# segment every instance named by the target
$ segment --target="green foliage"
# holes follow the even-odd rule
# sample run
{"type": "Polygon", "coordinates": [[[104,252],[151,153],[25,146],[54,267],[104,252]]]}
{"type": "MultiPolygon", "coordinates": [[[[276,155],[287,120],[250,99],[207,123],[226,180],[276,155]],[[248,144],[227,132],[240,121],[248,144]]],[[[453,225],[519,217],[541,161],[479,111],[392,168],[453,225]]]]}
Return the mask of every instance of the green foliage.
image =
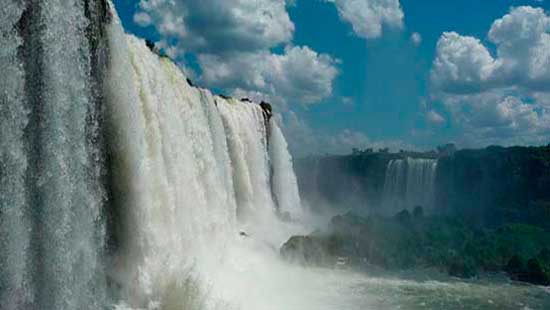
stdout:
{"type": "Polygon", "coordinates": [[[477,228],[457,218],[441,217],[412,217],[401,212],[399,216],[389,219],[376,216],[364,218],[351,214],[335,217],[331,222],[331,233],[320,236],[314,241],[331,257],[349,257],[353,261],[365,261],[389,269],[405,269],[427,267],[435,267],[447,271],[450,275],[465,278],[474,277],[481,271],[506,271],[515,279],[542,284],[550,273],[550,233],[539,227],[526,224],[507,224],[495,229],[477,228]],[[527,262],[533,259],[530,268],[527,262]]]}

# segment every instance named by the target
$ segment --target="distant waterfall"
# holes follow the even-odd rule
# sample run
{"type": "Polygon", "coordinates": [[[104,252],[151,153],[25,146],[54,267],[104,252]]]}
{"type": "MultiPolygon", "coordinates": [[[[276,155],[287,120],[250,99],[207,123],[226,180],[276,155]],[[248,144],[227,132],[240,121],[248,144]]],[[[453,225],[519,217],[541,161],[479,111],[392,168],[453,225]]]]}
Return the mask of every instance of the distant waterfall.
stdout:
{"type": "Polygon", "coordinates": [[[383,212],[392,215],[401,210],[406,209],[412,210],[415,206],[421,206],[426,210],[430,210],[433,208],[435,192],[435,180],[437,168],[437,160],[433,159],[418,159],[408,158],[404,159],[391,160],[388,164],[386,171],[383,200],[383,212]]]}
{"type": "Polygon", "coordinates": [[[239,241],[239,230],[247,235],[272,237],[278,215],[286,212],[297,220],[301,214],[301,204],[287,144],[278,126],[258,104],[214,96],[209,91],[190,86],[182,72],[171,60],[151,52],[143,41],[124,33],[114,10],[94,11],[113,4],[105,1],[52,0],[34,1],[7,0],[0,23],[0,71],[3,75],[0,88],[0,304],[2,309],[106,309],[114,306],[144,309],[171,308],[181,304],[186,278],[208,276],[201,265],[222,263],[227,248],[239,241]]]}

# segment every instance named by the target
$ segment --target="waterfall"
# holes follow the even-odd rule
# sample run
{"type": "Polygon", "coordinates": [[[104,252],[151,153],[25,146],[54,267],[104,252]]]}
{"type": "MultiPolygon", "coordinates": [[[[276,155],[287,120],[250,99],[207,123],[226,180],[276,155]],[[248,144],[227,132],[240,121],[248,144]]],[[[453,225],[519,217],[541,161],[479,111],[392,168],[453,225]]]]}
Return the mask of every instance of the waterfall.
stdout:
{"type": "Polygon", "coordinates": [[[420,159],[408,158],[404,159],[391,160],[388,164],[386,170],[383,199],[383,213],[392,215],[401,210],[406,209],[412,210],[416,206],[421,206],[426,210],[432,210],[434,206],[435,186],[435,180],[437,168],[437,160],[433,159],[420,159]]]}
{"type": "MultiPolygon", "coordinates": [[[[181,295],[190,274],[197,277],[209,277],[203,272],[208,264],[219,264],[225,257],[227,248],[237,240],[240,229],[251,235],[265,234],[274,220],[276,208],[270,184],[270,161],[281,163],[280,155],[290,160],[287,149],[268,151],[268,133],[264,111],[256,104],[212,95],[209,91],[192,87],[183,73],[170,59],[153,54],[143,41],[123,32],[117,18],[107,29],[110,42],[111,65],[106,85],[107,109],[112,159],[112,170],[115,187],[114,204],[123,216],[118,238],[121,248],[114,259],[112,277],[122,288],[121,298],[134,308],[149,307],[151,302],[171,304],[166,295],[175,290],[181,295]]],[[[289,192],[274,195],[285,201],[290,201],[287,197],[298,192],[296,182],[288,184],[289,192]]],[[[287,146],[284,137],[277,137],[279,147],[287,146]]]]}
{"type": "Polygon", "coordinates": [[[275,248],[281,240],[277,234],[278,215],[288,213],[294,219],[299,219],[302,213],[296,180],[286,142],[279,127],[258,104],[213,95],[210,91],[190,86],[181,69],[169,59],[151,52],[143,41],[125,33],[111,3],[101,0],[62,0],[25,1],[7,0],[0,21],[0,69],[4,76],[0,85],[0,236],[0,303],[3,309],[88,309],[122,308],[151,309],[189,305],[189,295],[198,296],[207,288],[213,265],[227,264],[228,251],[241,241],[240,232],[275,248]]]}
{"type": "Polygon", "coordinates": [[[235,185],[235,193],[238,206],[237,213],[241,219],[258,216],[268,215],[275,210],[269,185],[269,166],[267,148],[267,133],[264,123],[263,111],[258,105],[233,99],[225,99],[218,97],[216,101],[225,126],[228,144],[228,149],[233,167],[233,181],[235,185]]]}
{"type": "Polygon", "coordinates": [[[1,35],[2,45],[0,64],[2,73],[0,117],[1,134],[0,207],[1,233],[0,280],[2,287],[0,303],[4,309],[96,309],[105,304],[106,293],[102,261],[105,234],[102,212],[106,196],[101,183],[101,147],[93,143],[99,136],[99,122],[96,118],[98,105],[94,93],[94,78],[92,74],[92,55],[87,31],[91,24],[86,17],[84,3],[80,1],[9,1],[2,9],[1,35]]]}
{"type": "Polygon", "coordinates": [[[121,235],[123,249],[117,259],[116,275],[121,286],[125,288],[126,299],[136,301],[136,306],[143,305],[145,301],[161,299],[163,292],[185,276],[204,245],[214,250],[213,242],[222,243],[230,236],[236,235],[237,201],[231,175],[236,173],[231,165],[225,127],[216,105],[224,104],[221,98],[214,98],[209,92],[191,87],[182,73],[169,59],[159,57],[149,51],[144,42],[134,37],[125,35],[119,24],[113,24],[109,30],[112,58],[112,64],[108,84],[108,112],[115,139],[111,143],[115,156],[112,169],[117,187],[114,191],[125,198],[114,202],[126,216],[121,235]]]}
{"type": "Polygon", "coordinates": [[[0,70],[3,76],[0,88],[0,217],[0,282],[4,286],[0,288],[0,303],[7,309],[14,309],[32,304],[33,299],[32,292],[28,287],[31,281],[30,276],[32,266],[29,263],[30,230],[31,225],[29,200],[26,190],[25,178],[28,166],[28,160],[24,136],[26,127],[28,123],[28,112],[25,97],[25,74],[22,63],[18,56],[18,50],[23,44],[22,38],[15,27],[24,10],[24,6],[18,1],[9,1],[3,9],[5,15],[0,20],[0,70]]]}
{"type": "Polygon", "coordinates": [[[272,160],[273,172],[273,190],[277,200],[280,212],[290,218],[299,218],[303,217],[301,205],[302,207],[297,184],[297,179],[292,166],[292,158],[288,151],[288,146],[281,130],[275,121],[271,119],[270,126],[270,145],[269,149],[272,160]]]}

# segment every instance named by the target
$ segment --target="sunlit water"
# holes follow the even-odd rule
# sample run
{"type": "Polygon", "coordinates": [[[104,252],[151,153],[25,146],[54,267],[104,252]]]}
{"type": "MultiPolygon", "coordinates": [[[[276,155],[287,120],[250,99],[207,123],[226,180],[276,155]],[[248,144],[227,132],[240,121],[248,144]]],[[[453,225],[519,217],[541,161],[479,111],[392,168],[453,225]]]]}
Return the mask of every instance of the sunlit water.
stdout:
{"type": "Polygon", "coordinates": [[[550,294],[545,288],[526,285],[497,282],[466,282],[449,279],[445,281],[419,280],[403,280],[396,278],[369,277],[366,274],[363,278],[352,284],[349,288],[354,304],[360,305],[348,309],[370,309],[496,309],[548,309],[550,305],[550,294]]]}
{"type": "Polygon", "coordinates": [[[543,288],[498,282],[463,282],[440,277],[435,282],[422,273],[406,277],[336,269],[305,268],[281,261],[278,248],[292,235],[310,233],[313,228],[307,210],[302,207],[286,141],[274,119],[268,119],[259,105],[216,95],[190,85],[184,73],[170,60],[151,52],[143,40],[125,34],[111,4],[112,22],[106,25],[108,67],[104,75],[97,76],[87,35],[89,21],[83,4],[97,2],[72,0],[22,1],[9,0],[2,11],[7,17],[0,21],[0,69],[7,73],[0,84],[1,103],[0,110],[0,309],[71,310],[75,309],[224,310],[485,309],[550,309],[550,293],[543,288]],[[104,166],[103,148],[109,148],[109,166],[104,166]],[[110,182],[104,182],[102,173],[109,168],[110,182]],[[104,131],[107,142],[103,145],[98,133],[104,131]],[[109,212],[116,213],[111,223],[106,223],[109,212]],[[116,240],[106,252],[108,238],[116,240]],[[91,81],[95,79],[103,80],[102,88],[91,81]],[[291,216],[292,224],[279,220],[291,216]],[[105,119],[100,122],[95,117],[104,113],[105,119]]]}
{"type": "Polygon", "coordinates": [[[356,271],[333,268],[307,268],[283,263],[275,259],[268,259],[263,254],[261,258],[252,256],[249,261],[236,261],[232,272],[223,273],[222,282],[217,282],[226,289],[224,299],[240,301],[233,305],[234,309],[299,310],[364,310],[403,309],[412,310],[421,309],[446,310],[459,309],[499,310],[514,309],[550,309],[550,289],[543,287],[511,282],[504,278],[472,280],[468,281],[452,278],[429,271],[419,271],[412,273],[391,274],[383,272],[356,271]]]}

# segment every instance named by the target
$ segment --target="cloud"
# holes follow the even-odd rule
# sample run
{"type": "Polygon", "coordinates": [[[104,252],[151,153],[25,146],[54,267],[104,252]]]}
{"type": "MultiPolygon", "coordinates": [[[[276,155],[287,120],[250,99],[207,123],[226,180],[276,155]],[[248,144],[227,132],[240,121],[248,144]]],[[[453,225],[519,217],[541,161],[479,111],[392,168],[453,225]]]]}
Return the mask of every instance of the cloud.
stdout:
{"type": "Polygon", "coordinates": [[[336,68],[337,61],[328,55],[318,53],[307,47],[294,47],[291,43],[294,31],[294,26],[286,9],[286,5],[293,5],[293,1],[277,0],[206,0],[196,1],[174,0],[141,0],[133,20],[140,26],[154,26],[162,39],[157,44],[173,59],[179,60],[181,65],[185,67],[185,55],[189,54],[194,55],[200,68],[199,80],[209,87],[221,88],[233,95],[265,100],[285,106],[289,103],[312,104],[332,95],[333,82],[338,72],[336,68]],[[283,53],[272,53],[272,47],[286,46],[283,53]]]}
{"type": "Polygon", "coordinates": [[[208,54],[199,54],[198,61],[203,71],[202,81],[209,85],[214,85],[228,89],[238,89],[240,93],[249,92],[256,92],[256,96],[262,94],[280,98],[284,101],[293,101],[308,104],[318,102],[332,94],[333,81],[337,75],[338,71],[335,66],[338,61],[325,54],[320,54],[307,47],[293,47],[287,46],[282,54],[273,54],[267,51],[252,53],[235,53],[223,56],[208,54]]]}
{"type": "Polygon", "coordinates": [[[331,153],[350,153],[353,148],[363,149],[368,147],[370,143],[370,139],[363,133],[349,129],[344,129],[333,136],[328,136],[328,147],[331,151],[331,153]]]}
{"type": "Polygon", "coordinates": [[[351,107],[355,105],[355,102],[353,98],[345,96],[340,98],[341,103],[345,106],[351,107]]]}
{"type": "Polygon", "coordinates": [[[443,33],[437,45],[436,56],[431,74],[431,79],[433,83],[439,90],[450,93],[473,93],[483,90],[514,86],[532,90],[550,90],[550,18],[542,9],[525,6],[511,9],[510,13],[494,22],[488,34],[488,38],[496,47],[496,57],[492,56],[488,49],[478,39],[453,32],[443,33]]]}
{"type": "MultiPolygon", "coordinates": [[[[439,39],[431,72],[434,100],[441,100],[453,119],[452,123],[463,130],[465,143],[476,146],[480,146],[492,143],[507,144],[530,144],[547,143],[546,139],[550,134],[549,126],[550,116],[549,106],[550,98],[550,18],[542,9],[525,6],[514,8],[507,14],[493,23],[488,33],[488,40],[497,48],[494,56],[479,39],[469,36],[463,36],[455,32],[446,32],[439,39]]],[[[435,119],[429,110],[425,115],[428,121],[435,119]]]]}
{"type": "Polygon", "coordinates": [[[419,46],[420,45],[422,41],[422,36],[417,32],[413,32],[411,36],[411,40],[415,46],[419,46]]]}
{"type": "Polygon", "coordinates": [[[509,14],[494,22],[489,33],[489,39],[499,47],[497,51],[499,66],[496,71],[497,74],[504,75],[506,82],[518,82],[524,84],[524,86],[533,88],[544,87],[550,91],[550,45],[550,19],[541,8],[524,7],[520,7],[512,10],[509,14]]]}
{"type": "Polygon", "coordinates": [[[256,0],[252,1],[238,0],[205,0],[197,1],[175,0],[140,0],[134,19],[138,24],[143,25],[153,24],[163,38],[182,48],[197,52],[205,52],[214,53],[230,51],[247,51],[274,47],[279,44],[288,42],[293,38],[294,26],[286,10],[285,0],[256,0]],[[148,24],[146,15],[151,20],[148,24]]]}
{"type": "Polygon", "coordinates": [[[525,98],[496,91],[464,96],[450,96],[444,103],[451,113],[455,122],[461,127],[463,134],[461,141],[464,145],[481,146],[491,144],[502,144],[507,145],[542,144],[547,143],[550,136],[550,110],[530,101],[533,98],[525,98]]]}
{"type": "Polygon", "coordinates": [[[289,148],[294,157],[299,158],[311,155],[328,154],[334,154],[339,155],[346,154],[350,154],[354,148],[360,149],[373,148],[373,149],[388,148],[395,151],[402,149],[415,150],[414,146],[401,140],[376,140],[372,139],[362,132],[350,129],[344,129],[334,133],[329,133],[319,130],[315,130],[308,125],[306,121],[302,119],[292,111],[288,111],[283,119],[282,126],[289,145],[289,148]]]}
{"type": "Polygon", "coordinates": [[[496,65],[495,61],[486,48],[481,44],[480,40],[473,37],[466,36],[462,36],[455,32],[447,32],[442,35],[437,44],[436,54],[431,73],[431,79],[433,84],[439,90],[452,93],[473,92],[478,91],[488,83],[492,77],[496,65]]]}
{"type": "Polygon", "coordinates": [[[152,24],[152,20],[150,15],[144,12],[137,12],[133,17],[133,21],[138,25],[142,27],[146,27],[152,24]]]}
{"type": "Polygon", "coordinates": [[[402,28],[404,15],[399,0],[326,0],[324,1],[334,3],[337,8],[340,18],[351,24],[356,35],[360,37],[368,39],[377,38],[381,36],[383,31],[383,26],[388,26],[396,28],[402,28]]]}
{"type": "Polygon", "coordinates": [[[434,110],[430,110],[426,112],[426,118],[430,124],[439,125],[445,123],[445,118],[440,114],[434,110]]]}

